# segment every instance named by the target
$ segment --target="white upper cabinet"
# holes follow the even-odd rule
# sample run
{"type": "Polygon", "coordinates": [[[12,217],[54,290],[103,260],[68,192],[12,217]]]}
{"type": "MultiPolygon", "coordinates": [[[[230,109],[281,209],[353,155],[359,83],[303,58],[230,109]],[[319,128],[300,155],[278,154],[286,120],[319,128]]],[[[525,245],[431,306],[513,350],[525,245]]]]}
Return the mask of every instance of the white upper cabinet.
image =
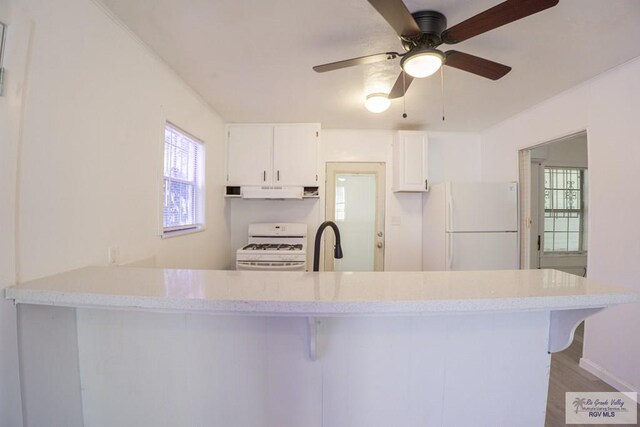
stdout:
{"type": "Polygon", "coordinates": [[[319,132],[320,128],[319,124],[284,124],[270,125],[238,124],[228,126],[227,157],[227,186],[304,186],[317,187],[317,167],[319,132]]]}
{"type": "Polygon", "coordinates": [[[254,185],[268,185],[272,178],[272,161],[273,127],[268,125],[234,125],[228,127],[227,157],[228,161],[227,165],[228,169],[227,186],[254,185]]]}
{"type": "Polygon", "coordinates": [[[274,185],[281,185],[286,186],[290,185],[317,186],[317,157],[319,134],[319,125],[297,125],[277,125],[274,129],[273,169],[274,173],[274,185]]]}
{"type": "Polygon", "coordinates": [[[428,191],[428,142],[426,133],[421,131],[398,131],[394,140],[393,153],[393,175],[392,190],[395,192],[424,192],[428,191]]]}

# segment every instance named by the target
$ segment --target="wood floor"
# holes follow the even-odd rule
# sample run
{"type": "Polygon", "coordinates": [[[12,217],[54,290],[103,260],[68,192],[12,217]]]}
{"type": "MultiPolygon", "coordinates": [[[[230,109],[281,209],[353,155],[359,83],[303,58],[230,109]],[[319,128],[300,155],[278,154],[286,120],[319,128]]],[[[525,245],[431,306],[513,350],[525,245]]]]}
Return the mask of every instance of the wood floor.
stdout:
{"type": "MultiPolygon", "coordinates": [[[[579,366],[579,360],[582,355],[584,323],[577,328],[574,340],[571,346],[562,352],[552,354],[549,389],[546,416],[545,427],[552,427],[565,426],[565,392],[572,391],[580,391],[584,392],[597,391],[618,391],[580,367],[579,366]]],[[[578,424],[571,424],[571,426],[582,426],[578,424]]],[[[598,424],[602,426],[605,424],[598,424]]]]}

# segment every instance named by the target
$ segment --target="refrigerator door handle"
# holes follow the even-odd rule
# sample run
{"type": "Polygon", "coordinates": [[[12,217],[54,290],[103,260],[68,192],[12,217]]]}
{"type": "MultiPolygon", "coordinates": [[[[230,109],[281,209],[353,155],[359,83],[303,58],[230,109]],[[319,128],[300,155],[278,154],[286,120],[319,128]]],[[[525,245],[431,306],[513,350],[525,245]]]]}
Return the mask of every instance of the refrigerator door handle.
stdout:
{"type": "Polygon", "coordinates": [[[447,250],[448,248],[447,257],[447,265],[446,269],[447,271],[451,271],[452,269],[454,252],[453,249],[453,234],[451,233],[447,233],[447,250]]]}
{"type": "Polygon", "coordinates": [[[450,184],[447,184],[446,190],[447,210],[447,219],[446,217],[447,225],[446,223],[447,230],[445,231],[452,231],[454,230],[453,223],[453,202],[452,197],[451,188],[450,184]]]}

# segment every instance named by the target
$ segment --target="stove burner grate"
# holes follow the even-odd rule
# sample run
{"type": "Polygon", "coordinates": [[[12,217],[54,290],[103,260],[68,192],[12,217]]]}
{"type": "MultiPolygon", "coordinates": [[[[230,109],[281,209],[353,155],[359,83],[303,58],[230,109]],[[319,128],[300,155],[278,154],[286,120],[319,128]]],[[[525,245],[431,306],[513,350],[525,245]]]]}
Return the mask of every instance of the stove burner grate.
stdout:
{"type": "Polygon", "coordinates": [[[279,244],[261,243],[257,244],[253,243],[245,246],[242,250],[273,250],[284,251],[303,250],[303,244],[279,244]]]}

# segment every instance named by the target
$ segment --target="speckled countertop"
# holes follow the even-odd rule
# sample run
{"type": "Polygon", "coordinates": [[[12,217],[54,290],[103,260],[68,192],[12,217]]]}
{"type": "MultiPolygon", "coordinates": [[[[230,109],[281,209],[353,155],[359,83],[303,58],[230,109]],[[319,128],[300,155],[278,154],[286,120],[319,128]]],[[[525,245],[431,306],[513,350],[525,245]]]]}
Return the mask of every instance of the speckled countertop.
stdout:
{"type": "Polygon", "coordinates": [[[85,307],[230,314],[321,316],[360,315],[410,315],[513,311],[554,310],[600,307],[637,301],[637,294],[625,289],[553,270],[526,270],[459,272],[355,272],[351,273],[267,272],[137,268],[131,267],[88,267],[18,284],[6,290],[6,297],[19,303],[75,307],[85,307]]]}

